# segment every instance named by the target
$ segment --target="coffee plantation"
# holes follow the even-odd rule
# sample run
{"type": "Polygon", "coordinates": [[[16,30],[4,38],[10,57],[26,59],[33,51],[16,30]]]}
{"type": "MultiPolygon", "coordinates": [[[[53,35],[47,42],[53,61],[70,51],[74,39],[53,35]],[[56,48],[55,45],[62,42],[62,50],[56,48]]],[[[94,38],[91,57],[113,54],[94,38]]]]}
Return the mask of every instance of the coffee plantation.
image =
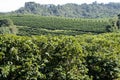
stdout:
{"type": "Polygon", "coordinates": [[[3,80],[116,80],[114,79],[119,80],[120,78],[120,33],[104,33],[106,34],[92,35],[88,35],[88,34],[76,36],[68,36],[62,35],[58,36],[46,35],[48,36],[43,35],[39,36],[33,36],[29,37],[25,36],[7,35],[0,35],[0,79],[3,80]]]}

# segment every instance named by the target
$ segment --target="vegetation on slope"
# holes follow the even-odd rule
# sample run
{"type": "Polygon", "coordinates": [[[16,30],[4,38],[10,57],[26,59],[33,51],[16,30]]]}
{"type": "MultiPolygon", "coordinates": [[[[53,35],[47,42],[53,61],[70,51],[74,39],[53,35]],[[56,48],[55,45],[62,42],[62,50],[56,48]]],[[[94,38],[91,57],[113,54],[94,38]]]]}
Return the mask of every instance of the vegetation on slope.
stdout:
{"type": "Polygon", "coordinates": [[[57,34],[70,35],[74,35],[84,33],[90,33],[88,32],[96,33],[100,33],[107,32],[107,29],[106,28],[108,24],[110,24],[108,19],[89,19],[75,18],[71,18],[55,17],[47,17],[35,15],[9,15],[11,16],[7,15],[8,16],[4,15],[6,16],[0,16],[6,18],[10,18],[14,23],[15,25],[20,26],[25,26],[23,27],[19,27],[19,34],[22,35],[33,35],[50,34],[57,34]]]}
{"type": "Polygon", "coordinates": [[[110,3],[106,4],[94,2],[91,4],[83,4],[79,5],[75,4],[71,4],[59,5],[56,6],[51,4],[47,5],[43,5],[33,2],[26,2],[24,7],[21,8],[11,13],[14,14],[12,13],[23,14],[37,14],[43,16],[59,16],[66,17],[79,18],[77,17],[82,18],[80,17],[85,18],[98,18],[111,17],[115,16],[120,13],[120,3],[110,3]]]}

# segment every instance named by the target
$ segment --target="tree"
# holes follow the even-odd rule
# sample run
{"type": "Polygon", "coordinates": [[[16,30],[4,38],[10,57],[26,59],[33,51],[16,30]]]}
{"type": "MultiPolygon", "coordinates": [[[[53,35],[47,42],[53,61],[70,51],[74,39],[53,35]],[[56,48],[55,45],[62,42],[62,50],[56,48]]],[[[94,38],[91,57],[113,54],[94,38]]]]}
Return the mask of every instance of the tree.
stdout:
{"type": "Polygon", "coordinates": [[[13,23],[11,19],[1,19],[0,22],[0,27],[5,26],[9,26],[13,25],[13,23]]]}
{"type": "Polygon", "coordinates": [[[12,34],[10,33],[15,34],[17,33],[17,29],[15,25],[14,25],[12,20],[10,19],[1,19],[0,22],[0,34],[12,34]]]}
{"type": "Polygon", "coordinates": [[[117,23],[117,19],[113,18],[115,19],[110,19],[109,21],[109,25],[106,26],[106,31],[109,32],[117,31],[118,29],[118,27],[116,23],[117,23]]]}
{"type": "Polygon", "coordinates": [[[116,22],[118,29],[120,29],[120,13],[118,16],[117,24],[116,22]]]}

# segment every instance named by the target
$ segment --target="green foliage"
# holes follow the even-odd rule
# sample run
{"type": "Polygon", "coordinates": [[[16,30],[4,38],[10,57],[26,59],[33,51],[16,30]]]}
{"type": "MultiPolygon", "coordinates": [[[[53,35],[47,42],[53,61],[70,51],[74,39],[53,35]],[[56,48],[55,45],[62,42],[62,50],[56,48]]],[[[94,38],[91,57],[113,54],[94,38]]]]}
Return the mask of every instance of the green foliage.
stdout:
{"type": "Polygon", "coordinates": [[[106,27],[109,23],[109,21],[105,19],[84,19],[80,18],[74,19],[76,18],[71,18],[55,17],[46,17],[34,15],[13,15],[9,16],[9,15],[7,16],[0,16],[2,17],[11,18],[9,19],[13,20],[14,24],[18,26],[26,26],[24,27],[18,27],[19,29],[19,35],[39,35],[44,34],[42,35],[49,34],[56,34],[71,35],[76,35],[84,33],[100,33],[107,32],[106,27]]]}
{"type": "Polygon", "coordinates": [[[116,23],[119,30],[120,28],[120,13],[118,16],[118,19],[116,23]]]}
{"type": "Polygon", "coordinates": [[[5,27],[10,26],[14,25],[13,24],[12,20],[8,19],[1,19],[0,22],[0,27],[5,26],[5,27]]]}
{"type": "Polygon", "coordinates": [[[33,36],[29,37],[21,36],[23,37],[12,35],[0,35],[0,79],[3,80],[54,80],[111,80],[120,78],[120,48],[119,50],[120,46],[119,47],[120,41],[120,33],[108,33],[110,34],[92,35],[71,36],[33,36]]]}
{"type": "Polygon", "coordinates": [[[36,64],[37,60],[38,59],[36,58],[41,56],[37,54],[40,54],[38,50],[38,48],[34,43],[29,40],[29,38],[25,37],[22,38],[13,36],[9,37],[8,38],[9,34],[8,36],[3,36],[3,37],[1,36],[0,40],[2,43],[0,44],[1,48],[0,47],[0,52],[4,53],[3,54],[2,58],[0,62],[0,68],[1,70],[0,75],[0,79],[5,80],[5,79],[16,80],[16,79],[19,80],[23,79],[25,80],[36,79],[40,77],[42,73],[38,72],[38,66],[36,64]],[[33,47],[30,47],[31,46],[33,47]]]}
{"type": "Polygon", "coordinates": [[[88,74],[88,75],[93,76],[93,80],[112,80],[119,77],[119,74],[120,70],[118,66],[120,66],[119,62],[119,58],[120,58],[118,55],[119,53],[119,49],[118,51],[119,47],[118,45],[119,43],[119,37],[120,35],[115,33],[116,34],[109,34],[96,36],[92,36],[85,38],[85,42],[87,42],[87,45],[86,43],[82,43],[82,46],[83,44],[85,54],[87,54],[86,60],[87,68],[89,69],[88,74]]]}
{"type": "Polygon", "coordinates": [[[118,31],[117,20],[116,18],[112,18],[114,19],[109,19],[109,24],[110,25],[106,26],[106,31],[109,32],[117,32],[118,31]]]}
{"type": "Polygon", "coordinates": [[[14,25],[12,20],[7,18],[5,19],[0,19],[0,34],[16,34],[17,33],[17,29],[15,25],[14,25]]]}
{"type": "Polygon", "coordinates": [[[20,14],[37,14],[43,16],[59,16],[66,17],[79,18],[77,17],[82,18],[80,17],[85,18],[97,18],[110,17],[117,16],[115,15],[119,14],[120,8],[120,3],[110,3],[106,4],[94,2],[91,4],[81,4],[81,5],[69,3],[64,5],[56,5],[58,6],[51,4],[47,5],[43,5],[33,2],[26,2],[24,7],[21,8],[13,12],[11,12],[11,14],[15,13],[20,14]]]}
{"type": "Polygon", "coordinates": [[[16,26],[11,26],[7,27],[0,27],[0,34],[17,34],[18,32],[18,28],[17,30],[16,26]]]}

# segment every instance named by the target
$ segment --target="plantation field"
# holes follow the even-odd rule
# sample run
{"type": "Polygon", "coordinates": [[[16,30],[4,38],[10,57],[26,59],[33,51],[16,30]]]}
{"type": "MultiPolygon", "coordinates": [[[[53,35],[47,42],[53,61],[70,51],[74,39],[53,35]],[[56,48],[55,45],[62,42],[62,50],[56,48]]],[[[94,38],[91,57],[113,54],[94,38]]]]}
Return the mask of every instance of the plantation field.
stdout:
{"type": "Polygon", "coordinates": [[[20,26],[25,26],[23,27],[18,27],[19,29],[19,33],[17,34],[22,35],[33,35],[50,34],[55,34],[72,35],[77,35],[85,33],[102,33],[107,32],[106,30],[106,26],[110,24],[109,23],[108,19],[91,19],[75,18],[71,18],[55,17],[48,17],[33,15],[1,15],[0,18],[9,18],[13,21],[15,25],[20,26]]]}
{"type": "Polygon", "coordinates": [[[69,36],[50,36],[45,35],[37,36],[33,36],[29,37],[25,36],[5,35],[0,35],[0,79],[3,80],[116,80],[114,79],[119,80],[120,78],[120,33],[111,33],[107,34],[91,35],[69,36]]]}

